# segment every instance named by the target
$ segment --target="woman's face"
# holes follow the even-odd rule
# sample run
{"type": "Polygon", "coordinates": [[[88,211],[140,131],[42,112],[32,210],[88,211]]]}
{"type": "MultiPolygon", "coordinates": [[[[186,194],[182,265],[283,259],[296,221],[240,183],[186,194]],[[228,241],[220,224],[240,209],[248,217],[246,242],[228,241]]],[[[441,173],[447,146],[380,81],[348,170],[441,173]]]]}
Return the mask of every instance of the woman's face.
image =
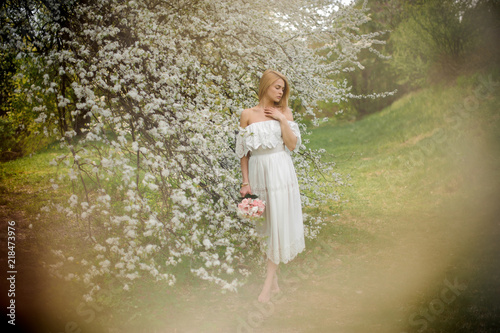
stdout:
{"type": "Polygon", "coordinates": [[[269,99],[276,103],[280,101],[284,93],[285,85],[285,83],[283,79],[280,78],[273,82],[273,84],[268,88],[267,93],[267,95],[269,99]]]}

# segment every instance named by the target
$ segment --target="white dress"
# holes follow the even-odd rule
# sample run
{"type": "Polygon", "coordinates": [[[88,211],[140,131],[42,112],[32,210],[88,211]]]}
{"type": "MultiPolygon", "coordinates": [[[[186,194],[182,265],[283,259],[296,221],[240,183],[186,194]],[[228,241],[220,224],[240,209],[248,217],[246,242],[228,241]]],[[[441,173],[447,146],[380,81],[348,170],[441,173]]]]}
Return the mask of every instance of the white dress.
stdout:
{"type": "MultiPolygon", "coordinates": [[[[257,232],[261,235],[266,237],[267,247],[267,257],[276,264],[289,262],[299,253],[303,251],[305,247],[303,221],[298,181],[288,148],[284,145],[279,121],[269,120],[250,124],[245,129],[241,128],[236,141],[236,153],[239,159],[250,152],[249,165],[249,181],[252,192],[266,202],[265,219],[256,225],[257,232]]],[[[296,152],[301,144],[300,130],[296,122],[288,121],[289,125],[297,138],[296,152]]]]}

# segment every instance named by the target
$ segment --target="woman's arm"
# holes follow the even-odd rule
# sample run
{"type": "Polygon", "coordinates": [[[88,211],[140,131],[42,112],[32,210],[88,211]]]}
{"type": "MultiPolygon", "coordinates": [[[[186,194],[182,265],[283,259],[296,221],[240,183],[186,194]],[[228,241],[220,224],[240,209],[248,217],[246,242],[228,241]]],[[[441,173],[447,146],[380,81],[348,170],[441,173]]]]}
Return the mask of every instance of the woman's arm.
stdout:
{"type": "Polygon", "coordinates": [[[266,108],[264,109],[266,116],[267,116],[279,121],[280,123],[282,136],[284,143],[290,151],[293,151],[296,147],[297,142],[297,138],[290,127],[288,121],[293,121],[293,115],[289,109],[283,112],[276,108],[266,108]]]}
{"type": "Polygon", "coordinates": [[[291,151],[295,150],[297,141],[297,138],[291,129],[288,120],[285,116],[284,119],[280,120],[280,123],[282,135],[283,140],[288,149],[291,151]]]}
{"type": "MultiPolygon", "coordinates": [[[[249,182],[248,171],[248,165],[249,157],[250,156],[246,155],[242,157],[240,161],[242,174],[242,185],[240,189],[240,193],[243,198],[246,194],[252,194],[251,189],[249,182]]],[[[243,110],[240,119],[240,127],[244,129],[247,125],[248,127],[249,110],[243,110]]]]}
{"type": "Polygon", "coordinates": [[[242,178],[243,179],[242,184],[240,191],[241,196],[243,197],[247,194],[252,194],[251,192],[251,188],[249,183],[248,172],[248,163],[249,157],[246,155],[241,158],[241,162],[242,178]]]}

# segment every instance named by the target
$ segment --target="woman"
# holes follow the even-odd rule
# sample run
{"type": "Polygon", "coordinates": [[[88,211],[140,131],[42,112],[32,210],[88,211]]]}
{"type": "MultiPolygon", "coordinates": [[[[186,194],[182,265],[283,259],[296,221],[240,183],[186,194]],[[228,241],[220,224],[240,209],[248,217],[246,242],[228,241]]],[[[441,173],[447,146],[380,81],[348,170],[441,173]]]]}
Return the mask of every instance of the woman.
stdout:
{"type": "Polygon", "coordinates": [[[266,70],[261,77],[258,94],[259,102],[257,106],[242,111],[240,121],[240,133],[237,138],[236,152],[241,161],[241,166],[243,182],[240,191],[242,197],[248,194],[254,194],[266,202],[265,217],[264,222],[257,225],[257,230],[261,235],[266,237],[267,245],[267,269],[266,278],[261,292],[258,298],[259,302],[268,302],[272,294],[279,291],[278,280],[276,272],[280,262],[286,263],[292,259],[305,248],[302,214],[299,188],[295,171],[290,155],[290,151],[297,151],[301,143],[300,132],[298,126],[293,120],[292,111],[287,107],[290,90],[287,78],[278,72],[271,70],[266,70]]]}

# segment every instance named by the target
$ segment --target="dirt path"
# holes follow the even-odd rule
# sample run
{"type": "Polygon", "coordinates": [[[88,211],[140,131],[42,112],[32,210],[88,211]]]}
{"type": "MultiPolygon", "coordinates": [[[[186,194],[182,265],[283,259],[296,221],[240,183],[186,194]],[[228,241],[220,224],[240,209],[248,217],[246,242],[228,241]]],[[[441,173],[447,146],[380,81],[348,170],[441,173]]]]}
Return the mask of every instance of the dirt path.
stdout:
{"type": "Polygon", "coordinates": [[[15,326],[7,324],[5,320],[2,324],[6,325],[9,332],[36,332],[38,325],[46,315],[45,311],[49,309],[50,300],[40,297],[46,285],[47,275],[40,262],[40,255],[46,251],[45,247],[30,230],[30,225],[34,222],[32,217],[19,207],[23,205],[26,198],[37,201],[37,193],[28,187],[10,188],[0,186],[0,264],[2,268],[1,301],[4,311],[14,300],[15,308],[15,326]],[[9,261],[12,267],[8,265],[8,246],[14,246],[14,261],[9,261]],[[14,222],[10,230],[15,232],[8,244],[8,222],[14,222]],[[14,276],[14,288],[5,283],[8,277],[14,276]],[[7,291],[14,289],[13,294],[7,291]],[[14,275],[8,272],[15,272],[14,275]]]}

